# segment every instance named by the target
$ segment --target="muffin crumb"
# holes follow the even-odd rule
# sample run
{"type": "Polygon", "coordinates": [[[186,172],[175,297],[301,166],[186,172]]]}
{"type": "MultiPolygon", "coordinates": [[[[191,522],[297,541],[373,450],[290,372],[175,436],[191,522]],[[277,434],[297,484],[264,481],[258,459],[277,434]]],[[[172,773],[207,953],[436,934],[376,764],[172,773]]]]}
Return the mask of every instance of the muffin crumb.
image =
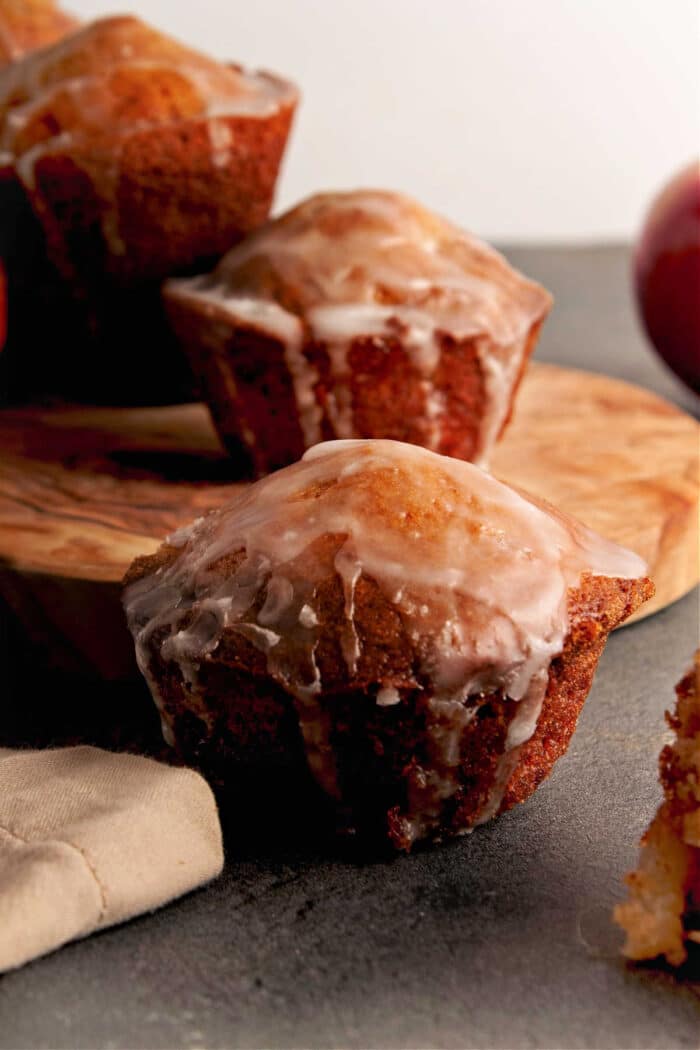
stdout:
{"type": "Polygon", "coordinates": [[[666,718],[675,739],[663,748],[659,760],[660,778],[665,798],[642,840],[639,866],[625,878],[630,891],[628,900],[615,908],[614,919],[626,932],[627,938],[623,951],[629,959],[639,961],[664,956],[670,965],[679,966],[687,960],[687,942],[700,943],[700,649],[695,653],[694,666],[676,687],[677,699],[675,714],[667,713],[666,718]]]}

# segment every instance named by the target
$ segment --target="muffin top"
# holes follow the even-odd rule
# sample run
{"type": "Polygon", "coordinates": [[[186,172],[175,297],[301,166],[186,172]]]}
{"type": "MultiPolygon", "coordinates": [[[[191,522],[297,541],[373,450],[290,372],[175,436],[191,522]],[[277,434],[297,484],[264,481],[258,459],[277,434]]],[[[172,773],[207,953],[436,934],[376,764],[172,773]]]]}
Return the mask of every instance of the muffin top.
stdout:
{"type": "Polygon", "coordinates": [[[117,16],[94,21],[50,47],[34,53],[0,71],[0,149],[16,158],[53,141],[86,140],[94,147],[102,140],[113,141],[120,131],[200,117],[213,119],[226,115],[268,116],[296,96],[292,86],[271,76],[247,72],[235,66],[224,65],[190,49],[131,16],[117,16]]]}
{"type": "Polygon", "coordinates": [[[517,492],[471,464],[438,455],[412,445],[390,441],[336,441],[316,446],[298,463],[258,482],[229,504],[170,536],[159,555],[136,562],[128,577],[124,600],[141,667],[158,693],[148,669],[155,649],[164,661],[173,661],[185,682],[196,692],[198,667],[232,631],[265,655],[268,673],[297,698],[308,702],[325,688],[315,656],[322,634],[335,634],[343,653],[346,683],[363,685],[363,645],[375,644],[371,636],[385,621],[382,615],[356,611],[361,581],[370,581],[378,596],[373,607],[392,610],[415,656],[417,680],[428,694],[446,702],[462,702],[470,694],[500,691],[521,703],[522,719],[513,723],[512,733],[525,738],[532,732],[543,697],[550,660],[561,651],[568,628],[567,597],[586,574],[632,580],[645,576],[642,560],[546,505],[517,492]],[[318,597],[331,580],[342,601],[331,617],[318,597]]]}
{"type": "Polygon", "coordinates": [[[400,193],[376,190],[315,195],[254,233],[228,253],[211,276],[173,283],[184,293],[208,295],[224,308],[245,313],[247,299],[271,301],[304,320],[316,338],[329,341],[355,335],[379,335],[392,326],[411,330],[420,353],[433,355],[432,336],[437,329],[458,339],[485,333],[496,343],[511,344],[547,313],[552,301],[545,289],[523,277],[489,246],[400,193]]]}
{"type": "Polygon", "coordinates": [[[27,52],[48,45],[78,26],[78,21],[57,7],[53,0],[0,0],[0,65],[15,61],[27,52]]]}

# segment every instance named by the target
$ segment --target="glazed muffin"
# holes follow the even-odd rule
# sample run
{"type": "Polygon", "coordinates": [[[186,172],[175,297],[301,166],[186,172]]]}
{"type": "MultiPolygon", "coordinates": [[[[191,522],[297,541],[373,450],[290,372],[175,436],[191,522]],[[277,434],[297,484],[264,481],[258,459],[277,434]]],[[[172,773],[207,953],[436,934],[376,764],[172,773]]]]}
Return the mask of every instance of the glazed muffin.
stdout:
{"type": "Polygon", "coordinates": [[[510,416],[514,395],[552,301],[547,292],[512,269],[503,257],[478,240],[398,193],[365,191],[314,196],[266,226],[231,251],[210,275],[166,283],[167,310],[201,384],[218,430],[234,458],[259,475],[298,459],[305,449],[327,438],[388,438],[414,443],[451,456],[483,463],[510,416]]]}
{"type": "Polygon", "coordinates": [[[697,651],[693,668],[676,687],[677,700],[675,713],[665,716],[675,739],[662,750],[659,761],[664,800],[643,838],[638,869],[627,876],[629,899],[615,909],[615,919],[626,931],[625,955],[632,960],[644,960],[664,956],[671,965],[677,966],[686,961],[690,943],[700,944],[700,651],[697,651]]]}
{"type": "Polygon", "coordinates": [[[78,20],[60,9],[52,0],[0,0],[0,66],[18,59],[26,53],[48,45],[59,39],[78,26],[78,20]]]}
{"type": "Polygon", "coordinates": [[[139,662],[161,714],[166,739],[213,780],[226,784],[246,773],[285,794],[285,780],[306,766],[351,828],[387,837],[397,849],[409,849],[416,840],[461,834],[529,797],[566,749],[608,634],[654,592],[641,560],[544,505],[507,487],[477,467],[402,442],[357,440],[324,443],[309,451],[302,461],[256,483],[230,503],[170,537],[156,554],[136,560],[126,579],[124,603],[139,662]]]}
{"type": "MultiPolygon", "coordinates": [[[[177,366],[173,341],[159,354],[166,331],[159,294],[160,282],[172,274],[194,272],[217,258],[266,219],[297,98],[295,88],[275,76],[220,64],[157,32],[135,18],[123,16],[95,21],[54,45],[10,65],[0,73],[0,141],[5,167],[5,192],[21,192],[34,218],[34,230],[85,328],[98,339],[80,362],[71,362],[61,353],[61,374],[91,395],[106,368],[111,397],[124,392],[128,399],[147,400],[144,385],[166,400],[177,366]]],[[[36,294],[36,270],[25,266],[22,277],[32,296],[36,294]]],[[[55,351],[55,341],[47,355],[49,368],[55,351]]]]}

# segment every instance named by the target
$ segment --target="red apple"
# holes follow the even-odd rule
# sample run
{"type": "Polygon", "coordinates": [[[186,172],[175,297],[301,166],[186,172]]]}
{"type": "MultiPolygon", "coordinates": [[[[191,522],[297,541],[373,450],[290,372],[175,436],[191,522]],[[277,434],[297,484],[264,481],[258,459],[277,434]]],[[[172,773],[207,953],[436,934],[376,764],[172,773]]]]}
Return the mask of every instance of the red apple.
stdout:
{"type": "Polygon", "coordinates": [[[672,179],[653,202],[642,230],[635,257],[635,282],[640,313],[650,340],[670,368],[696,392],[700,394],[700,163],[695,162],[672,179]]]}

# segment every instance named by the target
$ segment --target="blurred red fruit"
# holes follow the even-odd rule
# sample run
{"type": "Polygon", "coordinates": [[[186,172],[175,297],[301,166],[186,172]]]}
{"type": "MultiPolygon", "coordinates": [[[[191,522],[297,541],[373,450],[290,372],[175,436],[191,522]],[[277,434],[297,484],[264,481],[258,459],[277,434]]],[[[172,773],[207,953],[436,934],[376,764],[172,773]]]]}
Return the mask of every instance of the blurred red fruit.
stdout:
{"type": "Polygon", "coordinates": [[[646,219],[637,248],[635,262],[635,279],[639,309],[650,340],[670,368],[696,392],[700,394],[700,163],[695,162],[672,179],[653,203],[646,219]]]}

